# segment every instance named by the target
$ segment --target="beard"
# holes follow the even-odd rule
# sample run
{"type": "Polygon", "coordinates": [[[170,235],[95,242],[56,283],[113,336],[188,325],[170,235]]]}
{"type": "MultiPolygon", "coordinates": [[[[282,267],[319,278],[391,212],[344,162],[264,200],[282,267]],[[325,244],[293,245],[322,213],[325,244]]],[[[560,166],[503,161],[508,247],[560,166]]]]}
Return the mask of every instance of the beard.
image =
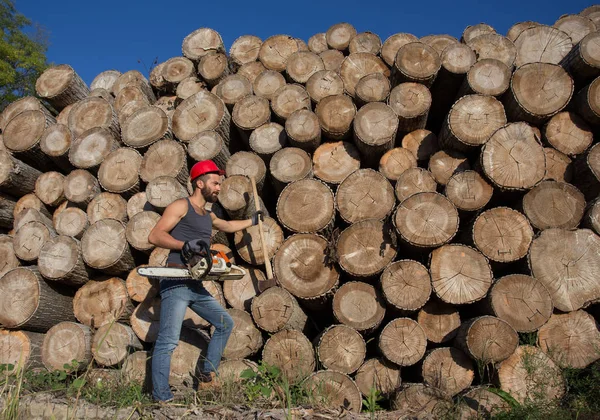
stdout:
{"type": "Polygon", "coordinates": [[[203,197],[207,202],[214,203],[218,200],[218,193],[216,192],[211,191],[208,187],[204,186],[206,187],[201,188],[201,192],[203,197]]]}

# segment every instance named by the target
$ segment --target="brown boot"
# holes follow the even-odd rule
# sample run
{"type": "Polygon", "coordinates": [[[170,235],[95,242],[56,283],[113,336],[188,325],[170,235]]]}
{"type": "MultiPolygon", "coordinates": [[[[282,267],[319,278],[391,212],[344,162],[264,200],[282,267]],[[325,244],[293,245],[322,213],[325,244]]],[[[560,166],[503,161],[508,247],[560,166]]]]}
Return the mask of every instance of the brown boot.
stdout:
{"type": "Polygon", "coordinates": [[[222,385],[218,377],[215,372],[209,372],[211,373],[201,374],[199,377],[198,391],[209,390],[213,390],[221,388],[222,385]]]}

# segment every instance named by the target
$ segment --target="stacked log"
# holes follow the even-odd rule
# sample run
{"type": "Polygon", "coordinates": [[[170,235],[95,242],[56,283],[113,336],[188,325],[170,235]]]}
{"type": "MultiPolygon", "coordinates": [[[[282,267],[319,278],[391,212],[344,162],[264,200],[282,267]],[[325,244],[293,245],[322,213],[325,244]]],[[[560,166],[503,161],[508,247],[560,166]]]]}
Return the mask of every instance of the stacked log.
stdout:
{"type": "MultiPolygon", "coordinates": [[[[123,368],[127,376],[147,380],[145,366],[157,334],[160,306],[156,280],[138,276],[136,267],[165,265],[169,250],[152,247],[147,236],[170,202],[190,194],[188,169],[196,161],[211,159],[226,173],[213,214],[225,220],[249,219],[258,203],[266,215],[261,233],[255,226],[231,235],[213,231],[212,245],[248,271],[242,279],[202,284],[236,321],[220,370],[238,381],[241,371],[261,361],[279,367],[290,383],[315,387],[330,404],[360,411],[360,396],[377,390],[395,407],[434,413],[446,409],[452,397],[467,401],[466,413],[476,405],[490,411],[503,405],[484,388],[486,377],[474,376],[474,366],[489,364],[501,387],[521,402],[534,396],[534,385],[552,373],[556,378],[539,398],[552,399],[563,394],[558,368],[584,368],[599,359],[600,333],[591,306],[600,301],[597,273],[600,268],[600,148],[593,142],[600,125],[600,57],[590,12],[560,18],[553,27],[523,21],[513,26],[505,37],[484,23],[466,28],[459,40],[451,35],[394,34],[383,42],[374,32],[358,32],[348,23],[338,24],[304,42],[287,34],[269,37],[241,36],[227,54],[220,34],[202,27],[184,38],[181,56],[156,65],[148,79],[138,71],[100,73],[88,87],[68,64],[49,68],[36,82],[38,98],[26,97],[8,106],[0,116],[0,361],[14,360],[14,342],[31,353],[25,363],[53,370],[76,359],[79,367],[123,368]],[[537,334],[537,346],[519,346],[519,334],[537,334]],[[268,279],[261,267],[271,259],[275,281],[268,279]],[[254,198],[250,176],[256,180],[259,196],[254,198]]],[[[189,310],[173,360],[171,382],[179,385],[193,375],[209,339],[210,325],[189,310]]]]}

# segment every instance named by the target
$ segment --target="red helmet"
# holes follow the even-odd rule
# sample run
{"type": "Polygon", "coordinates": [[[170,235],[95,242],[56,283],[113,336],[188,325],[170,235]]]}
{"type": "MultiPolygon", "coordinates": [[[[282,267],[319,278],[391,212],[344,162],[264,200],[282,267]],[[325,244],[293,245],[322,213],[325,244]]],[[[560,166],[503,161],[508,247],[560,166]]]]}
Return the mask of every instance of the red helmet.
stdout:
{"type": "Polygon", "coordinates": [[[206,160],[195,163],[192,167],[190,171],[190,179],[193,180],[198,177],[208,173],[215,173],[219,175],[225,175],[225,171],[220,170],[215,163],[211,160],[206,160]]]}

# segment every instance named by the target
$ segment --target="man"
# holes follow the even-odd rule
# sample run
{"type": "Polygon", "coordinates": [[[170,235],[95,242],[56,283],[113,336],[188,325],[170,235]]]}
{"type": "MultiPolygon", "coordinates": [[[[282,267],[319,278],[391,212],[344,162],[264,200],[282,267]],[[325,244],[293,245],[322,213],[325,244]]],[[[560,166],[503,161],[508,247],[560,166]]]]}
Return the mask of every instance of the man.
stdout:
{"type": "MultiPolygon", "coordinates": [[[[155,344],[152,359],[153,398],[161,403],[174,399],[168,383],[172,354],[177,345],[187,306],[215,327],[214,333],[209,343],[206,360],[204,361],[199,379],[199,388],[208,388],[216,385],[216,373],[223,352],[233,327],[233,320],[224,308],[209,294],[200,281],[189,279],[160,279],[161,306],[159,334],[155,344]]],[[[147,239],[155,246],[171,250],[167,260],[167,266],[176,267],[186,267],[186,255],[202,250],[202,242],[209,245],[213,227],[227,233],[233,233],[257,224],[263,212],[255,212],[249,220],[225,221],[216,217],[212,212],[205,210],[205,204],[216,202],[221,186],[221,176],[225,174],[211,160],[196,163],[191,169],[190,174],[194,194],[189,197],[177,200],[168,206],[147,239]]]]}

